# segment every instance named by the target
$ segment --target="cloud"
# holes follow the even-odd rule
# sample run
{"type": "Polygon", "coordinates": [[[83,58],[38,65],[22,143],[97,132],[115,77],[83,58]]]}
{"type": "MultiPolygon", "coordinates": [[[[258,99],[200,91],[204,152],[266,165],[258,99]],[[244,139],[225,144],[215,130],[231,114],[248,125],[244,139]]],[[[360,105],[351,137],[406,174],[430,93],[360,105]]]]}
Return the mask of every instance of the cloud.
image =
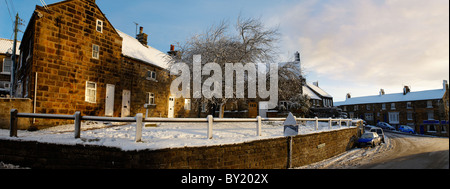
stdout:
{"type": "Polygon", "coordinates": [[[270,22],[280,23],[280,29],[283,35],[282,47],[285,51],[301,50],[304,65],[310,70],[322,77],[331,77],[335,80],[341,80],[347,82],[354,82],[369,83],[381,86],[397,86],[402,83],[420,84],[425,85],[449,78],[449,0],[435,0],[431,1],[421,0],[360,0],[328,1],[308,0],[301,2],[294,6],[285,7],[284,13],[272,18],[270,22]]]}

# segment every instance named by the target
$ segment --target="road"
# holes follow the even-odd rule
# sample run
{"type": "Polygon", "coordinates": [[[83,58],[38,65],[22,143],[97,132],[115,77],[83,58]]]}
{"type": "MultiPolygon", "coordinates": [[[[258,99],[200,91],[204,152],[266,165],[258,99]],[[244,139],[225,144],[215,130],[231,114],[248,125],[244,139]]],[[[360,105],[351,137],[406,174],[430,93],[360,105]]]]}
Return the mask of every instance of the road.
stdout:
{"type": "Polygon", "coordinates": [[[358,167],[362,169],[449,169],[449,138],[428,137],[390,133],[386,133],[390,138],[393,148],[385,153],[381,153],[375,154],[373,160],[365,163],[358,167]]]}
{"type": "Polygon", "coordinates": [[[357,148],[349,151],[327,160],[299,168],[302,169],[449,169],[449,138],[432,137],[411,135],[395,133],[386,133],[387,138],[386,143],[374,148],[357,148]]]}

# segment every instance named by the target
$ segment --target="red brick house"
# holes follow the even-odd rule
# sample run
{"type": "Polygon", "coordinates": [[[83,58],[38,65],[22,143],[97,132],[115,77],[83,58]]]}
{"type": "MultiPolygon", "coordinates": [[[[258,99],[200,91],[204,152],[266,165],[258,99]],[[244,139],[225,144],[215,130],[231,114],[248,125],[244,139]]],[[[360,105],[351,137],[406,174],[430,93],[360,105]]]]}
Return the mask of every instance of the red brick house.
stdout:
{"type": "Polygon", "coordinates": [[[409,87],[405,86],[403,93],[385,94],[384,89],[380,90],[380,94],[375,96],[355,97],[348,95],[346,101],[342,102],[335,102],[335,106],[341,108],[343,112],[346,112],[349,118],[359,118],[364,119],[369,125],[375,125],[379,122],[386,122],[395,127],[399,125],[407,125],[412,127],[418,133],[437,135],[444,136],[448,136],[449,127],[448,123],[449,115],[449,96],[447,80],[446,79],[443,83],[443,88],[440,89],[412,92],[409,87]]]}
{"type": "MultiPolygon", "coordinates": [[[[170,97],[170,78],[167,70],[170,57],[147,45],[147,35],[141,31],[137,39],[115,29],[96,4],[94,0],[67,0],[42,7],[37,5],[26,29],[20,47],[20,57],[16,69],[16,76],[15,85],[16,97],[33,99],[35,113],[60,114],[72,114],[76,111],[81,111],[82,115],[107,116],[124,117],[147,112],[143,104],[150,104],[149,116],[156,117],[177,117],[179,110],[184,109],[184,99],[176,100],[170,97]]],[[[53,121],[37,119],[35,125],[54,125],[64,123],[61,121],[53,121]]]]}

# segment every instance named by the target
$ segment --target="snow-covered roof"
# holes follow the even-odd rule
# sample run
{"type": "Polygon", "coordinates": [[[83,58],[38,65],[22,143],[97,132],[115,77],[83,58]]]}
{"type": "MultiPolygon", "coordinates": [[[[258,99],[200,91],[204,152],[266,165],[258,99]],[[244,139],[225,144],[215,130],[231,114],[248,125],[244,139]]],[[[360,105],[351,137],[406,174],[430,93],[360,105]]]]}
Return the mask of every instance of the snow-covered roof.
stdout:
{"type": "Polygon", "coordinates": [[[402,94],[404,93],[399,93],[380,95],[360,97],[350,98],[345,101],[341,102],[335,102],[334,105],[337,106],[348,105],[367,104],[382,103],[397,102],[412,101],[427,100],[440,99],[444,97],[445,91],[444,89],[438,89],[434,90],[428,90],[424,91],[410,92],[405,95],[402,94]]]}
{"type": "Polygon", "coordinates": [[[305,86],[302,86],[303,90],[303,94],[307,94],[311,99],[320,100],[322,99],[314,93],[311,89],[305,86]]]}
{"type": "Polygon", "coordinates": [[[309,83],[307,83],[307,86],[312,90],[319,94],[320,96],[325,97],[332,98],[332,96],[319,87],[309,83]]]}
{"type": "Polygon", "coordinates": [[[162,68],[167,69],[169,68],[169,63],[171,59],[171,57],[164,53],[150,46],[145,46],[138,41],[137,39],[122,32],[118,30],[116,30],[123,39],[122,46],[122,54],[125,56],[143,61],[148,63],[162,68]]]}
{"type": "MultiPolygon", "coordinates": [[[[5,39],[4,38],[0,38],[0,54],[6,54],[7,52],[11,54],[12,54],[13,44],[13,40],[5,39]]],[[[19,55],[20,53],[19,49],[20,43],[20,41],[17,41],[16,50],[16,55],[19,55]]]]}

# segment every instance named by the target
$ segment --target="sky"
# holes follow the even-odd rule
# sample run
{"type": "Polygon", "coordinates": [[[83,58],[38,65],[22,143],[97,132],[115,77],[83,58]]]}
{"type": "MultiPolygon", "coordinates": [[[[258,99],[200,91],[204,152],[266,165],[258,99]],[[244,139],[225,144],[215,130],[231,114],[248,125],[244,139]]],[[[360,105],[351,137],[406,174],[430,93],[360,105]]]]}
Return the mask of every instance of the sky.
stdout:
{"type": "MultiPolygon", "coordinates": [[[[97,4],[115,28],[133,36],[136,31],[135,22],[144,27],[144,32],[149,34],[149,45],[164,52],[168,51],[171,44],[182,43],[191,36],[205,31],[209,26],[222,20],[234,24],[238,16],[259,18],[269,27],[277,27],[281,33],[278,48],[279,61],[292,60],[296,51],[301,53],[303,69],[308,83],[319,81],[319,86],[333,96],[335,101],[344,101],[348,92],[353,97],[375,95],[382,89],[387,93],[400,93],[405,85],[410,86],[412,91],[417,91],[443,88],[443,80],[449,80],[449,0],[443,0],[151,0],[96,0],[97,4]]],[[[40,0],[0,0],[0,38],[13,39],[13,24],[9,12],[14,16],[14,12],[18,12],[26,26],[36,5],[41,5],[40,0]]],[[[49,5],[60,0],[44,0],[49,5]]],[[[25,26],[21,26],[21,31],[25,30],[25,26]]],[[[22,33],[18,33],[21,40],[22,33]]]]}

